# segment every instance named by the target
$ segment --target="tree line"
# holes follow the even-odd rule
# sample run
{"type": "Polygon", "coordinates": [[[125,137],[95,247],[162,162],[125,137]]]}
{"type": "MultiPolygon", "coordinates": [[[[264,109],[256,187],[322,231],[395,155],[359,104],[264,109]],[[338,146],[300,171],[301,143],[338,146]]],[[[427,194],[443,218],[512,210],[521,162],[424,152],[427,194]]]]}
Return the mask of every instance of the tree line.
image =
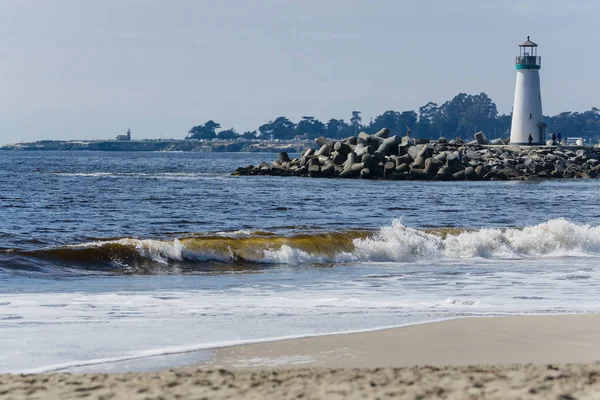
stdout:
{"type": "MultiPolygon", "coordinates": [[[[348,121],[341,119],[331,119],[325,123],[312,116],[304,116],[296,123],[283,116],[278,117],[260,126],[256,130],[239,133],[233,128],[220,130],[222,125],[212,120],[191,128],[185,139],[200,139],[211,140],[216,138],[227,140],[242,138],[247,139],[273,139],[288,140],[297,138],[312,139],[323,136],[333,139],[340,139],[355,135],[362,131],[372,134],[385,127],[391,130],[393,135],[404,135],[409,128],[412,137],[434,139],[444,136],[450,138],[460,137],[467,140],[472,138],[476,132],[483,131],[489,139],[510,137],[511,114],[499,114],[496,105],[486,93],[472,95],[462,93],[440,105],[431,101],[417,110],[401,111],[388,110],[367,122],[363,121],[360,111],[353,111],[348,121]]],[[[595,107],[582,113],[576,112],[563,112],[557,115],[545,117],[548,132],[560,132],[563,137],[584,137],[596,141],[600,139],[600,110],[595,107]]]]}

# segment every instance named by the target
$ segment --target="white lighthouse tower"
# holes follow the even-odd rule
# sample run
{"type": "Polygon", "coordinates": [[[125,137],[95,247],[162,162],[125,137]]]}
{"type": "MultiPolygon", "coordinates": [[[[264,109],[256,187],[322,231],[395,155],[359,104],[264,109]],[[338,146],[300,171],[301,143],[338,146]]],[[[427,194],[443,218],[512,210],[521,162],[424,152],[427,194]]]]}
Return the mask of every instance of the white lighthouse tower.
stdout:
{"type": "Polygon", "coordinates": [[[519,45],[520,49],[520,54],[516,58],[517,77],[515,91],[511,129],[510,143],[517,145],[525,145],[530,143],[530,134],[531,136],[531,143],[537,145],[545,143],[545,130],[546,126],[543,120],[540,81],[539,73],[541,66],[541,57],[537,56],[537,49],[538,45],[530,40],[529,35],[526,41],[519,45]]]}

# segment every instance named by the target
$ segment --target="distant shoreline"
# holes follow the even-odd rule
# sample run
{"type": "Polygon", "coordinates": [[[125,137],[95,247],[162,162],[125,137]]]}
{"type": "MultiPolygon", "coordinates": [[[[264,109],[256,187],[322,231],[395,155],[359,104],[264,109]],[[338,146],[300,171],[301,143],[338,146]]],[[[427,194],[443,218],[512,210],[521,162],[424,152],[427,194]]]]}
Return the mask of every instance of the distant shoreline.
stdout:
{"type": "Polygon", "coordinates": [[[215,140],[211,141],[161,139],[157,140],[141,140],[133,141],[101,140],[95,141],[75,140],[71,141],[49,140],[15,143],[0,146],[0,150],[27,151],[113,151],[136,152],[142,151],[157,152],[283,152],[299,152],[310,146],[308,142],[294,141],[221,141],[215,140]]]}

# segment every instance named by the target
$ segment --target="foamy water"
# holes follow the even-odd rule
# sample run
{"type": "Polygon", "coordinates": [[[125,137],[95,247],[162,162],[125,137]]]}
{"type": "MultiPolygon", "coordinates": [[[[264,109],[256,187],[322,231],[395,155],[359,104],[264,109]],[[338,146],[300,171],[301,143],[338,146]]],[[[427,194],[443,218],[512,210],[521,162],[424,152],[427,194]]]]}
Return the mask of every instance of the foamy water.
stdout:
{"type": "MultiPolygon", "coordinates": [[[[391,327],[457,317],[507,315],[600,312],[597,296],[600,279],[600,215],[596,212],[598,181],[526,183],[505,182],[443,183],[348,181],[266,177],[229,177],[232,165],[256,164],[271,155],[36,153],[0,152],[0,372],[87,371],[115,371],[188,365],[211,356],[210,348],[231,344],[391,327]]],[[[253,360],[262,365],[300,364],[307,360],[253,360]]]]}
{"type": "MultiPolygon", "coordinates": [[[[240,260],[247,263],[292,265],[333,263],[338,264],[361,262],[401,262],[427,260],[460,260],[476,258],[502,259],[535,258],[566,256],[600,256],[600,227],[586,224],[577,224],[564,219],[555,219],[533,226],[514,228],[455,229],[451,231],[430,229],[426,230],[407,227],[398,218],[389,225],[373,231],[348,231],[280,236],[270,232],[252,231],[219,232],[214,235],[168,240],[123,238],[115,240],[96,241],[56,248],[43,248],[36,252],[25,252],[28,256],[47,258],[53,256],[59,259],[86,261],[86,256],[91,261],[103,260],[109,264],[134,268],[140,261],[168,265],[173,262],[183,261],[200,263],[208,261],[230,264],[240,260]]],[[[18,249],[11,249],[4,252],[18,252],[18,249]]]]}
{"type": "Polygon", "coordinates": [[[596,300],[600,274],[595,267],[600,260],[597,256],[551,256],[514,259],[481,257],[393,262],[346,262],[318,269],[288,265],[279,265],[256,273],[185,276],[185,283],[180,276],[96,277],[79,281],[75,289],[67,282],[40,282],[45,288],[43,293],[15,293],[1,296],[0,315],[3,335],[0,339],[0,372],[39,372],[88,365],[88,370],[113,370],[113,362],[136,358],[195,351],[227,345],[290,337],[300,337],[328,333],[356,331],[457,317],[587,312],[600,312],[600,304],[596,300]]]}

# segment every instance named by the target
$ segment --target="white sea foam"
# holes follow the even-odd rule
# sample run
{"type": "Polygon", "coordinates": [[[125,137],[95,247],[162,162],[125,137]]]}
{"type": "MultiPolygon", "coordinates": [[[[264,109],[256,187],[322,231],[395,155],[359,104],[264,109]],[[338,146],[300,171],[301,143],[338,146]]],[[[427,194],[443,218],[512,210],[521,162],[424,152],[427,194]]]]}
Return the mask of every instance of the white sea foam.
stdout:
{"type": "MultiPolygon", "coordinates": [[[[269,245],[269,236],[264,237],[260,248],[241,248],[245,260],[258,263],[296,265],[300,264],[366,262],[376,263],[383,262],[406,262],[424,260],[436,260],[451,259],[460,260],[476,258],[498,259],[532,257],[579,256],[600,256],[600,227],[574,223],[563,219],[554,219],[541,224],[522,228],[468,230],[455,234],[449,233],[445,235],[433,233],[404,226],[400,220],[394,220],[391,225],[383,227],[369,237],[353,239],[354,250],[349,252],[328,247],[328,253],[317,253],[295,247],[292,239],[288,244],[278,245],[269,245]]],[[[226,263],[231,262],[237,258],[236,250],[230,247],[222,246],[219,251],[209,247],[202,251],[202,237],[198,237],[189,245],[177,239],[171,241],[127,238],[112,241],[88,243],[69,247],[76,248],[89,248],[107,246],[115,244],[130,248],[144,258],[160,264],[167,264],[171,261],[214,261],[226,263]]],[[[238,231],[222,237],[252,238],[254,234],[250,231],[238,231]]],[[[246,246],[253,246],[251,239],[246,246]]]]}
{"type": "Polygon", "coordinates": [[[476,306],[480,302],[470,299],[449,298],[445,300],[444,299],[443,304],[448,305],[469,306],[476,306]]]}
{"type": "Polygon", "coordinates": [[[600,255],[600,227],[573,223],[563,219],[554,219],[544,223],[519,229],[484,229],[463,232],[456,235],[441,236],[413,229],[405,226],[398,220],[393,221],[392,225],[380,229],[374,237],[354,240],[356,248],[355,254],[363,261],[408,261],[422,259],[462,259],[478,257],[491,258],[537,257],[575,255],[600,255]]]}

